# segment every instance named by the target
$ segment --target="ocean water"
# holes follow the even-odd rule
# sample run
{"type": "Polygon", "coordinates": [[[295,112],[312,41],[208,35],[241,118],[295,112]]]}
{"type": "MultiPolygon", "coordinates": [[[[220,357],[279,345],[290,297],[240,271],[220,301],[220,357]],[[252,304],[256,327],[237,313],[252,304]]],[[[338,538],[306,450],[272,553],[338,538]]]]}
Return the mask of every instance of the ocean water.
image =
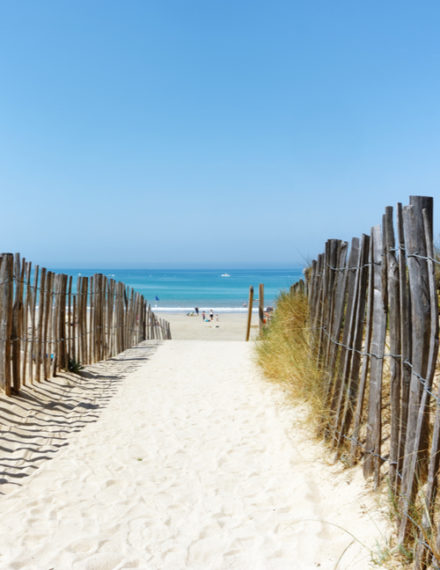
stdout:
{"type": "Polygon", "coordinates": [[[123,282],[142,294],[154,308],[162,311],[185,312],[192,311],[197,306],[202,310],[212,309],[217,312],[243,312],[247,310],[244,306],[248,303],[249,286],[254,286],[254,297],[258,297],[258,287],[261,282],[265,287],[264,304],[273,306],[276,298],[282,290],[287,290],[291,285],[302,277],[302,267],[295,267],[287,269],[201,269],[196,270],[178,269],[109,269],[105,270],[83,269],[56,269],[56,272],[72,275],[74,283],[79,275],[88,276],[101,272],[110,278],[123,282]]]}

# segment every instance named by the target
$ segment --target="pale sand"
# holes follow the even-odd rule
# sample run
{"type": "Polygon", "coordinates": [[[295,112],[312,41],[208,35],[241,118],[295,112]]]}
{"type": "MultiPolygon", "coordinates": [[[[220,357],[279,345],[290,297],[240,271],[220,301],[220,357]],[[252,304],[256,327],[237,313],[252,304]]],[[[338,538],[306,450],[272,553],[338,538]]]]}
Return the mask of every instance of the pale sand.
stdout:
{"type": "MultiPolygon", "coordinates": [[[[37,440],[38,425],[55,426],[70,442],[25,480],[17,480],[22,486],[0,498],[0,568],[11,569],[109,569],[138,568],[156,570],[194,569],[199,570],[248,570],[334,569],[360,569],[369,568],[370,552],[352,538],[356,537],[372,549],[377,541],[383,543],[386,535],[383,515],[374,509],[374,501],[365,489],[360,471],[347,471],[326,465],[322,446],[312,443],[301,424],[303,411],[285,404],[281,389],[263,380],[253,361],[253,343],[238,342],[168,341],[152,352],[148,343],[127,352],[115,362],[101,363],[96,374],[111,376],[101,390],[76,387],[75,406],[65,410],[62,403],[49,407],[47,418],[29,419],[29,439],[20,441],[18,448],[30,448],[40,442],[40,455],[55,449],[56,439],[37,440]],[[103,399],[111,389],[117,392],[103,410],[103,399]],[[134,368],[123,378],[123,365],[134,368]],[[85,413],[71,417],[76,407],[85,413]],[[69,434],[74,425],[82,431],[69,434]]],[[[15,445],[2,441],[1,449],[15,445]]],[[[19,404],[31,409],[31,401],[19,404]]]]}
{"type": "MultiPolygon", "coordinates": [[[[214,318],[214,322],[204,322],[201,316],[187,316],[186,314],[178,313],[159,312],[155,311],[156,315],[169,321],[171,326],[172,338],[176,340],[245,340],[247,324],[247,313],[218,313],[218,321],[214,318]]],[[[251,333],[250,338],[255,339],[258,335],[259,331],[258,322],[258,315],[253,312],[251,323],[251,333]]]]}

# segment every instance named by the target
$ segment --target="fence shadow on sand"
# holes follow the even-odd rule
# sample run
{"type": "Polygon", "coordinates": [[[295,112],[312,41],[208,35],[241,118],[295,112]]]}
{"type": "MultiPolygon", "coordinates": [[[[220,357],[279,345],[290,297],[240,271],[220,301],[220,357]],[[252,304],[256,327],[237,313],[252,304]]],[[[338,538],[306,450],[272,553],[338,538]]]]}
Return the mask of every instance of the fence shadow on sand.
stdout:
{"type": "Polygon", "coordinates": [[[63,372],[41,383],[35,383],[30,386],[23,386],[19,394],[12,398],[0,394],[0,494],[5,494],[21,486],[26,478],[37,470],[44,462],[52,459],[58,451],[68,445],[70,434],[80,431],[89,424],[97,421],[102,411],[116,394],[125,377],[140,367],[142,363],[150,359],[160,341],[146,341],[111,358],[86,367],[78,374],[63,372]]]}

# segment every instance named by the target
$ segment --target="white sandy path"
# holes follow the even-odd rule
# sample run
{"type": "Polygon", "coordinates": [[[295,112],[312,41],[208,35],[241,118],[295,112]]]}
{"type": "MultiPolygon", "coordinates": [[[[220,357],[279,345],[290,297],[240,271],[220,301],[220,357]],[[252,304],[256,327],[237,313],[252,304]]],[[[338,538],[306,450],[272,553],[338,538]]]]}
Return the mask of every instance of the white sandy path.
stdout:
{"type": "MultiPolygon", "coordinates": [[[[360,514],[363,491],[350,484],[333,482],[331,470],[324,463],[315,463],[317,446],[311,450],[303,435],[288,434],[295,414],[281,404],[281,391],[262,379],[252,361],[252,345],[241,342],[170,341],[160,346],[152,358],[127,377],[98,421],[72,437],[71,442],[15,492],[1,499],[0,536],[0,567],[10,569],[99,569],[136,568],[160,570],[199,569],[272,570],[334,568],[339,557],[353,540],[349,534],[322,520],[344,525],[372,546],[379,533],[371,518],[360,514]]],[[[369,568],[370,553],[355,542],[341,558],[338,568],[369,568]]]]}

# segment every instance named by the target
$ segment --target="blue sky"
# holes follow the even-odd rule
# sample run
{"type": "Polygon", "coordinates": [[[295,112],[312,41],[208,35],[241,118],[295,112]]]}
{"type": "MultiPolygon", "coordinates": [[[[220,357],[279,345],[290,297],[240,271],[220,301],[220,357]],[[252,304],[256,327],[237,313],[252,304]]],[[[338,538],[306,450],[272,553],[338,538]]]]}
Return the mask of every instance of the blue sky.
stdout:
{"type": "Polygon", "coordinates": [[[216,0],[98,1],[0,1],[0,140],[1,250],[18,252],[38,264],[63,267],[248,266],[290,266],[316,257],[328,237],[351,239],[379,223],[385,206],[406,203],[410,194],[433,195],[436,201],[435,219],[439,215],[440,145],[440,7],[439,1],[268,1],[216,0]]]}

